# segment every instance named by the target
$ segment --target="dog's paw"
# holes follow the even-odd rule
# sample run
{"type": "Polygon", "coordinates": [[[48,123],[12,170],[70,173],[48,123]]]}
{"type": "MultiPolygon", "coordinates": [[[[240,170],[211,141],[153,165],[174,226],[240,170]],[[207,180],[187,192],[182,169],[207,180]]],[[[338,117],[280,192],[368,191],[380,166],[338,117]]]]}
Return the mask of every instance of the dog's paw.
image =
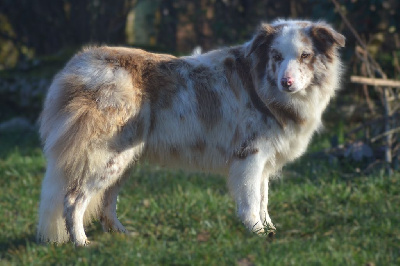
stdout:
{"type": "Polygon", "coordinates": [[[258,223],[253,226],[252,232],[260,236],[269,236],[267,237],[272,238],[275,236],[276,232],[276,227],[271,223],[267,223],[261,224],[261,226],[258,225],[258,223]]]}
{"type": "Polygon", "coordinates": [[[265,235],[269,237],[269,238],[273,238],[275,236],[276,232],[276,228],[272,223],[272,222],[268,223],[264,223],[264,229],[265,235]]]}
{"type": "Polygon", "coordinates": [[[258,222],[254,224],[251,229],[252,232],[258,235],[263,235],[265,233],[265,229],[261,222],[258,222]]]}
{"type": "Polygon", "coordinates": [[[76,248],[77,247],[85,247],[89,245],[90,245],[90,241],[86,238],[87,239],[76,240],[74,243],[76,248]]]}
{"type": "Polygon", "coordinates": [[[101,217],[100,219],[102,226],[104,232],[115,232],[127,234],[129,233],[121,223],[118,219],[110,219],[105,217],[101,217]]]}
{"type": "Polygon", "coordinates": [[[271,223],[264,223],[264,227],[266,230],[267,231],[276,231],[276,227],[271,223]]]}

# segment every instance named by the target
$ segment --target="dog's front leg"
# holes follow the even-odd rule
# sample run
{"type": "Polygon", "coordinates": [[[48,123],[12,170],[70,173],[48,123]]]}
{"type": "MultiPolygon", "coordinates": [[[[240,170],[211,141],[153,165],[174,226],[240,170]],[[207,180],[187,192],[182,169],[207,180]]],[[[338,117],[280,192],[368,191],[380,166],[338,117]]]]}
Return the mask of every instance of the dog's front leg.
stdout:
{"type": "Polygon", "coordinates": [[[229,188],[236,202],[239,217],[246,227],[250,230],[257,233],[262,233],[264,232],[262,220],[260,220],[261,186],[262,175],[264,166],[264,159],[258,154],[254,154],[242,159],[235,159],[231,165],[228,184],[229,184],[229,188]]]}
{"type": "Polygon", "coordinates": [[[276,229],[272,222],[268,212],[268,200],[269,180],[269,174],[264,170],[262,177],[260,190],[261,194],[260,213],[260,218],[263,223],[264,227],[266,227],[270,230],[272,231],[276,230],[276,229]]]}

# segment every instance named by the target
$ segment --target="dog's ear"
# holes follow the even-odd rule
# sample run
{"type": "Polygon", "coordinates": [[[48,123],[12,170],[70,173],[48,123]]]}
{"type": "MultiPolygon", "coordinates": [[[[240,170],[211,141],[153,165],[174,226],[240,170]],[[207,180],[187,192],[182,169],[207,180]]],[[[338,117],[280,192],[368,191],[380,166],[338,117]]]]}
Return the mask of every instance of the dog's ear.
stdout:
{"type": "Polygon", "coordinates": [[[262,24],[258,29],[249,46],[246,52],[246,57],[249,56],[256,50],[261,46],[262,46],[268,43],[272,38],[272,36],[276,31],[274,27],[268,24],[262,24]]]}
{"type": "Polygon", "coordinates": [[[311,28],[310,34],[311,36],[319,47],[322,51],[326,50],[332,46],[332,45],[336,45],[339,47],[344,47],[345,45],[345,37],[331,28],[327,25],[323,24],[317,24],[311,28]]]}

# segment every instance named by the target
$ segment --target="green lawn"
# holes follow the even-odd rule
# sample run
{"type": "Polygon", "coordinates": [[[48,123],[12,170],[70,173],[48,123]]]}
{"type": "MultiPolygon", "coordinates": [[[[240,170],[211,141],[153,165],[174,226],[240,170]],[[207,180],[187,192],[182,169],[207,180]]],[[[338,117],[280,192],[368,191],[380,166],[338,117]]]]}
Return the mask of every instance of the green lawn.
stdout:
{"type": "Polygon", "coordinates": [[[338,161],[331,165],[327,161],[306,156],[290,166],[282,173],[283,177],[272,182],[270,196],[270,215],[277,228],[277,235],[272,239],[257,236],[247,232],[236,217],[234,204],[227,191],[224,178],[194,173],[190,174],[178,171],[167,171],[146,165],[141,165],[134,168],[130,179],[120,195],[118,209],[119,218],[131,233],[127,235],[103,233],[98,222],[94,222],[86,231],[93,244],[86,248],[76,248],[70,243],[59,246],[53,245],[40,245],[35,242],[37,215],[41,181],[45,168],[45,162],[35,133],[13,132],[8,134],[0,133],[0,265],[68,264],[89,265],[111,263],[117,265],[151,265],[155,264],[236,265],[356,265],[400,265],[400,173],[396,173],[392,177],[376,174],[367,176],[361,175],[347,165],[345,170],[338,161]]]}

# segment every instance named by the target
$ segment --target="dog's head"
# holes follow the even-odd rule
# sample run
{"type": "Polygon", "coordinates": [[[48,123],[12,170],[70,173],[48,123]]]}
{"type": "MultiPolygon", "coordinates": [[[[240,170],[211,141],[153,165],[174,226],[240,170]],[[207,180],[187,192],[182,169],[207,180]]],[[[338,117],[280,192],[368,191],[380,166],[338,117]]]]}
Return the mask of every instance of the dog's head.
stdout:
{"type": "Polygon", "coordinates": [[[248,45],[247,56],[253,56],[257,62],[256,65],[258,80],[265,80],[273,87],[277,88],[282,92],[292,94],[296,93],[305,94],[305,89],[313,85],[321,82],[329,72],[328,68],[337,61],[337,57],[336,52],[338,47],[344,47],[345,43],[345,37],[334,30],[328,25],[322,22],[315,23],[304,21],[282,21],[280,20],[272,24],[262,24],[252,41],[248,45]]]}

